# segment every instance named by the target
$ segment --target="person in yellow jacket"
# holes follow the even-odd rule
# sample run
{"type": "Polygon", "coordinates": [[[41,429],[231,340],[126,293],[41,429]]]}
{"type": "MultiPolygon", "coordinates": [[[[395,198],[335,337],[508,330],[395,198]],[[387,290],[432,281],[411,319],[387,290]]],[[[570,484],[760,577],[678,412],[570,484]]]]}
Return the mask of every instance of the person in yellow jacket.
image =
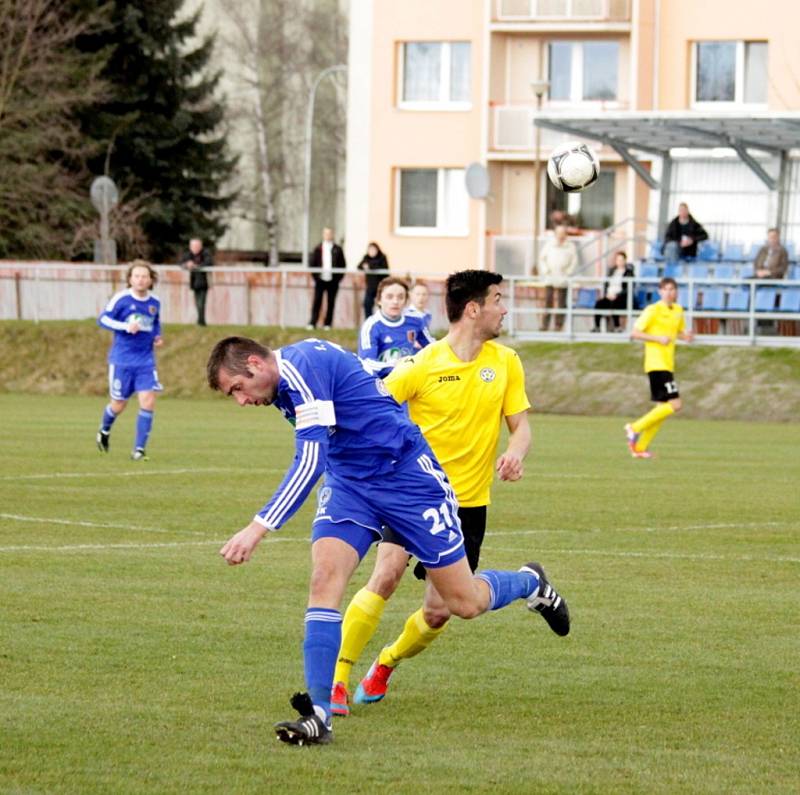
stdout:
{"type": "Polygon", "coordinates": [[[665,420],[683,407],[674,373],[675,369],[675,340],[680,339],[690,343],[693,338],[693,331],[685,329],[684,309],[677,303],[677,285],[674,279],[666,277],[659,281],[659,301],[646,307],[635,323],[631,339],[644,341],[645,345],[644,369],[650,380],[651,398],[657,405],[634,422],[624,425],[628,446],[634,458],[652,458],[649,447],[665,420]]]}

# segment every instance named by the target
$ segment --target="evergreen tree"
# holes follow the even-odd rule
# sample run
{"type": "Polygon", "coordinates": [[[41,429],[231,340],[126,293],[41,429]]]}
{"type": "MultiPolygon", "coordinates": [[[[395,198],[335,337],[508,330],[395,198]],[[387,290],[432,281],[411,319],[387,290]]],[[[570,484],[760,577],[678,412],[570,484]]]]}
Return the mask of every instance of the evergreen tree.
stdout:
{"type": "Polygon", "coordinates": [[[225,231],[219,215],[234,198],[224,193],[223,185],[236,161],[228,154],[222,126],[224,108],[215,94],[220,75],[207,72],[214,42],[211,36],[193,46],[199,12],[190,18],[180,18],[182,0],[141,0],[135,3],[111,0],[109,12],[110,24],[103,32],[83,38],[80,45],[85,52],[110,51],[107,63],[102,75],[110,86],[110,96],[82,115],[83,130],[102,146],[102,152],[89,162],[93,175],[106,173],[119,185],[122,195],[143,207],[138,219],[149,245],[149,256],[155,261],[174,261],[191,237],[197,236],[212,243],[225,231]]]}

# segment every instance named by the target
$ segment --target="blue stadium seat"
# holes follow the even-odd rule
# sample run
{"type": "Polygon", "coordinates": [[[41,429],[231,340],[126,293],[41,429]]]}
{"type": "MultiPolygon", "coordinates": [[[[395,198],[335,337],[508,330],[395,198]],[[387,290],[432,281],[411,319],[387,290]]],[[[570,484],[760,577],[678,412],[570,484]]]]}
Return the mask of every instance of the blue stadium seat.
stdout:
{"type": "Polygon", "coordinates": [[[702,279],[709,278],[709,274],[710,272],[708,263],[695,262],[686,266],[687,276],[694,279],[702,279]]]}
{"type": "Polygon", "coordinates": [[[639,279],[659,279],[659,267],[656,263],[642,262],[639,266],[639,279]]]}
{"type": "Polygon", "coordinates": [[[780,289],[780,301],[779,310],[783,312],[800,313],[800,288],[796,287],[789,287],[780,289]]]}
{"type": "Polygon", "coordinates": [[[678,263],[668,263],[664,266],[663,275],[665,277],[669,277],[675,279],[682,278],[683,274],[683,266],[678,263]]]}
{"type": "Polygon", "coordinates": [[[800,264],[791,265],[787,274],[789,279],[795,281],[800,281],[800,264]]]}
{"type": "Polygon", "coordinates": [[[795,251],[795,245],[793,241],[784,241],[783,244],[787,251],[789,260],[793,261],[797,261],[797,257],[795,251]]]}
{"type": "MultiPolygon", "coordinates": [[[[690,307],[688,302],[689,300],[689,292],[688,287],[683,286],[679,286],[678,290],[678,294],[677,303],[685,309],[696,308],[694,307],[690,307]]],[[[694,294],[695,303],[697,298],[697,293],[694,294]]]]}
{"type": "Polygon", "coordinates": [[[598,290],[594,288],[579,288],[576,300],[574,304],[574,308],[586,309],[587,308],[594,308],[597,297],[598,290]]]}
{"type": "Polygon", "coordinates": [[[753,278],[754,274],[754,267],[751,265],[747,265],[740,269],[739,276],[740,279],[749,279],[753,278]]]}
{"type": "Polygon", "coordinates": [[[643,308],[654,301],[654,299],[650,291],[642,287],[636,289],[634,295],[634,307],[639,309],[643,308]]]}
{"type": "Polygon", "coordinates": [[[750,291],[749,287],[737,287],[730,290],[728,294],[727,311],[748,311],[750,300],[750,291]]]}
{"type": "Polygon", "coordinates": [[[698,246],[698,259],[705,261],[717,261],[720,257],[720,248],[718,244],[711,241],[707,240],[701,242],[698,246]]]}
{"type": "Polygon", "coordinates": [[[778,292],[778,288],[765,286],[756,288],[755,307],[756,312],[771,312],[775,310],[775,305],[778,292]]]}
{"type": "Polygon", "coordinates": [[[728,260],[741,261],[745,259],[744,254],[744,248],[743,244],[737,243],[729,243],[724,246],[722,253],[722,258],[728,260]]]}
{"type": "Polygon", "coordinates": [[[699,303],[699,307],[705,311],[721,311],[725,309],[725,289],[718,287],[703,287],[702,294],[699,303]]]}
{"type": "Polygon", "coordinates": [[[664,256],[662,252],[663,243],[660,241],[652,241],[650,244],[650,258],[659,261],[664,259],[664,256]]]}
{"type": "Polygon", "coordinates": [[[731,263],[720,263],[714,266],[714,279],[727,279],[734,280],[734,265],[731,263]]]}

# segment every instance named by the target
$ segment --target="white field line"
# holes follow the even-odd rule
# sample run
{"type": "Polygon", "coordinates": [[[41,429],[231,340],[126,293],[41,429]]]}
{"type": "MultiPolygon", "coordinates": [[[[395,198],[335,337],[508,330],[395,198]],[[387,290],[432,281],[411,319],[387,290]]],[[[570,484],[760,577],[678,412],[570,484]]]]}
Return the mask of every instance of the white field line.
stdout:
{"type": "Polygon", "coordinates": [[[637,527],[603,528],[594,527],[590,528],[549,529],[544,528],[512,531],[495,531],[488,528],[486,537],[528,535],[555,533],[603,533],[626,532],[632,533],[639,532],[647,533],[688,531],[738,528],[745,529],[788,526],[792,526],[796,523],[783,521],[764,521],[766,522],[730,523],[714,523],[691,525],[676,525],[664,527],[653,527],[649,526],[637,527]]]}
{"type": "Polygon", "coordinates": [[[186,534],[204,536],[204,532],[177,529],[173,530],[155,527],[147,527],[116,523],[103,523],[84,521],[20,515],[16,514],[0,513],[0,518],[20,522],[27,522],[41,524],[51,524],[82,527],[104,529],[118,529],[139,532],[186,534]]]}
{"type": "MultiPolygon", "coordinates": [[[[31,545],[4,546],[0,548],[0,553],[7,552],[67,552],[153,549],[208,546],[221,547],[227,539],[206,539],[197,541],[162,542],[156,543],[124,543],[102,544],[78,544],[53,546],[31,545]]],[[[271,536],[265,539],[265,543],[291,542],[309,542],[308,537],[282,537],[278,538],[271,536]]]]}
{"type": "Polygon", "coordinates": [[[284,473],[285,469],[252,469],[221,467],[199,468],[161,469],[152,469],[139,465],[138,469],[126,471],[121,470],[101,472],[62,472],[7,476],[0,476],[0,481],[13,482],[32,480],[63,479],[100,478],[155,476],[192,474],[250,472],[254,475],[284,473]]]}

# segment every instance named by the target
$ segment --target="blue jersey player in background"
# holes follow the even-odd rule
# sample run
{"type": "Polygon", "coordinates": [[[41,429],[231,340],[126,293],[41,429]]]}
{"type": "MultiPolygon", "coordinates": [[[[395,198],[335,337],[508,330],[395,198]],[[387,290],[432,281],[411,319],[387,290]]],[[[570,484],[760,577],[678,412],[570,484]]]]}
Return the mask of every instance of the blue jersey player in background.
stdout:
{"type": "Polygon", "coordinates": [[[162,345],[160,322],[160,301],[151,291],[157,280],[157,274],[150,264],[138,259],[129,266],[126,276],[128,289],[115,293],[98,319],[99,326],[113,331],[114,337],[108,356],[110,401],[104,411],[96,439],[98,450],[108,453],[111,428],[119,414],[125,409],[128,400],[134,393],[138,393],[139,409],[136,425],[136,434],[131,459],[136,460],[146,459],[146,445],[152,427],[156,393],[163,390],[157,375],[154,348],[162,345]]]}
{"type": "Polygon", "coordinates": [[[208,384],[243,406],[276,406],[295,429],[295,458],[275,493],[247,526],[232,536],[219,552],[231,566],[247,562],[266,533],[280,529],[301,506],[324,471],[324,482],[318,493],[318,507],[312,527],[312,568],[303,649],[307,693],[298,693],[290,700],[301,718],[274,726],[279,740],[298,745],[331,742],[331,688],[341,640],[341,603],[348,581],[371,544],[380,539],[382,526],[389,526],[401,545],[422,562],[433,585],[453,615],[468,619],[523,598],[562,636],[570,629],[567,605],[533,563],[514,571],[484,570],[473,576],[466,559],[457,502],[450,483],[417,426],[413,424],[379,379],[371,375],[357,357],[330,342],[310,339],[273,351],[248,338],[230,337],[218,342],[207,363],[208,384]]]}
{"type": "Polygon", "coordinates": [[[365,363],[371,372],[382,378],[389,374],[397,361],[413,354],[434,341],[429,332],[423,316],[418,313],[411,315],[405,312],[409,293],[407,284],[401,279],[394,277],[387,277],[378,284],[377,299],[378,310],[363,323],[359,334],[358,355],[365,363]]]}

